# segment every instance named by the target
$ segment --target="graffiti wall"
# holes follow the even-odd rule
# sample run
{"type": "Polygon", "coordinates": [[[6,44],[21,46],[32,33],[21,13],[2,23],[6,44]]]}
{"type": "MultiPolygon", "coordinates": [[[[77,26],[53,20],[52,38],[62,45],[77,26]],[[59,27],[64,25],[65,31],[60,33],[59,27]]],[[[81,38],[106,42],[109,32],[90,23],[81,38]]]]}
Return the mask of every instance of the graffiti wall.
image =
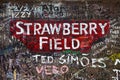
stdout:
{"type": "Polygon", "coordinates": [[[0,80],[120,80],[120,0],[16,0],[8,0],[10,1],[5,0],[0,2],[0,80]]]}

